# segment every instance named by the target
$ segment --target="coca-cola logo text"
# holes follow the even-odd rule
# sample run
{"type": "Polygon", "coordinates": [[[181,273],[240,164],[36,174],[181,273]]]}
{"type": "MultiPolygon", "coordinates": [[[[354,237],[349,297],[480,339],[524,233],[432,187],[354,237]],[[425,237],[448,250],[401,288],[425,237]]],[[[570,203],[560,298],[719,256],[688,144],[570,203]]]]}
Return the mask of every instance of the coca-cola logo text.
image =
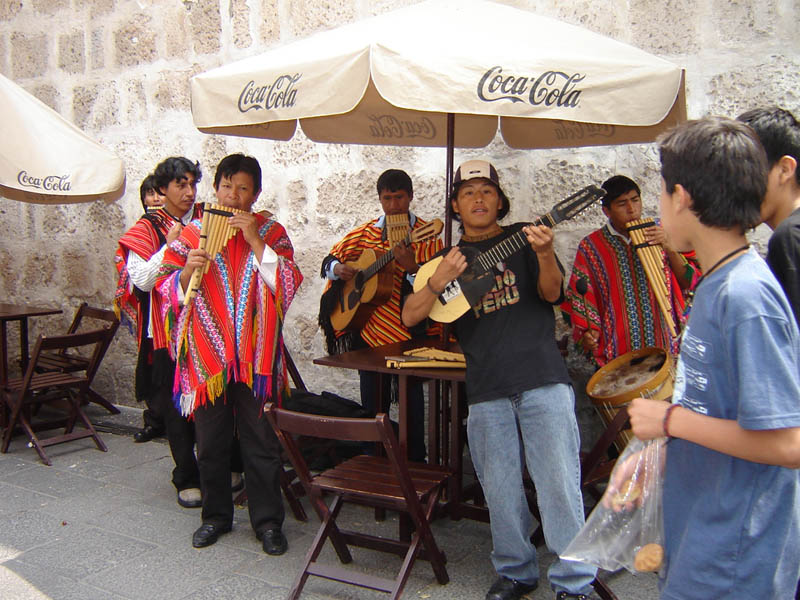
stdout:
{"type": "Polygon", "coordinates": [[[238,105],[240,112],[246,112],[250,110],[285,108],[294,106],[297,96],[297,90],[295,86],[301,77],[301,72],[293,75],[279,75],[271,84],[263,85],[257,85],[253,79],[245,85],[239,96],[238,105]]]}
{"type": "Polygon", "coordinates": [[[18,173],[17,179],[20,184],[28,187],[46,191],[66,192],[71,190],[70,175],[50,175],[42,177],[31,176],[27,171],[23,170],[18,173]]]}
{"type": "Polygon", "coordinates": [[[432,121],[426,116],[416,120],[402,120],[391,114],[372,114],[369,115],[370,123],[369,127],[370,135],[374,138],[390,139],[399,138],[411,138],[434,139],[436,135],[436,128],[432,121]]]}
{"type": "Polygon", "coordinates": [[[560,141],[571,140],[578,140],[596,138],[609,138],[613,136],[615,132],[615,125],[608,125],[562,121],[555,121],[555,126],[553,129],[556,139],[560,141]]]}
{"type": "Polygon", "coordinates": [[[492,102],[504,100],[514,102],[528,102],[534,106],[555,106],[571,108],[577,108],[582,90],[575,88],[587,75],[578,73],[569,74],[561,71],[550,70],[544,72],[537,77],[521,76],[504,74],[502,66],[495,66],[486,71],[480,80],[477,89],[477,94],[480,99],[486,102],[492,102]]]}

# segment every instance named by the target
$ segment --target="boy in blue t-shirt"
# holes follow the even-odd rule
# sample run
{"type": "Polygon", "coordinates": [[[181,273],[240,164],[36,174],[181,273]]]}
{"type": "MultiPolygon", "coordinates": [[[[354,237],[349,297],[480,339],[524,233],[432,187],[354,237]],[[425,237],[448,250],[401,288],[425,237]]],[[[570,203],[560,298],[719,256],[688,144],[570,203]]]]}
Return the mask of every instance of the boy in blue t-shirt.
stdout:
{"type": "Polygon", "coordinates": [[[764,261],[748,245],[745,232],[760,223],[760,206],[766,190],[767,156],[752,129],[739,122],[716,116],[681,124],[659,140],[662,166],[661,219],[673,245],[680,250],[695,250],[703,272],[683,336],[674,385],[673,404],[639,398],[629,408],[633,432],[641,439],[670,436],[666,454],[664,498],[665,560],[661,590],[662,599],[757,598],[761,600],[790,598],[800,574],[800,429],[800,334],[784,292],[764,261]]]}

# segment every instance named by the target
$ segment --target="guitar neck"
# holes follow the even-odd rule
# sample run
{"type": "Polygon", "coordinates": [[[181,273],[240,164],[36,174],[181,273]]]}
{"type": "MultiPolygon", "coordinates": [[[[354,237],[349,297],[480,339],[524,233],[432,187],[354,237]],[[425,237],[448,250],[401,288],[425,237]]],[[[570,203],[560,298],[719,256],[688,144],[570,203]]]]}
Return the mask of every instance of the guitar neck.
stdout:
{"type": "MultiPolygon", "coordinates": [[[[394,259],[394,252],[392,248],[391,250],[384,254],[371,265],[363,270],[365,281],[373,276],[391,261],[394,259]]],[[[404,239],[402,243],[407,246],[411,241],[411,235],[409,234],[404,239]]]]}
{"type": "MultiPolygon", "coordinates": [[[[519,231],[506,238],[486,251],[480,254],[476,259],[482,268],[488,271],[496,264],[503,261],[510,256],[528,245],[527,237],[521,228],[519,231]]],[[[532,225],[546,225],[551,228],[560,221],[556,219],[549,213],[547,213],[535,221],[532,225]]]]}

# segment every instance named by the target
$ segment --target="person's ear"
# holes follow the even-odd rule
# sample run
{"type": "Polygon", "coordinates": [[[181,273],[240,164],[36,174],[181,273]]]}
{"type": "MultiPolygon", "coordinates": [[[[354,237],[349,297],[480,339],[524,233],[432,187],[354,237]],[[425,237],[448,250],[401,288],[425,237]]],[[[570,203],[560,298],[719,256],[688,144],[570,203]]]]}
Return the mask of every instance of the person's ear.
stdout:
{"type": "Polygon", "coordinates": [[[672,196],[673,201],[675,205],[676,212],[679,212],[683,210],[690,210],[693,203],[690,193],[680,184],[676,184],[672,196]]]}
{"type": "Polygon", "coordinates": [[[602,210],[606,217],[609,218],[610,218],[610,212],[609,207],[605,206],[602,206],[602,210]]]}
{"type": "Polygon", "coordinates": [[[790,181],[795,180],[797,167],[797,161],[793,156],[785,155],[780,157],[773,168],[777,167],[779,170],[779,183],[783,185],[790,181]]]}

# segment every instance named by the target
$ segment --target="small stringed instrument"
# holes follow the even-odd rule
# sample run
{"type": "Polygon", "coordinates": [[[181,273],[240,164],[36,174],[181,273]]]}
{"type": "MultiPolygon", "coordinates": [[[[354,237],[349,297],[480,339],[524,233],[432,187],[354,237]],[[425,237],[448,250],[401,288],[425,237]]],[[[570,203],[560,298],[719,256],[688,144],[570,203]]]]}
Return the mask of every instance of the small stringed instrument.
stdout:
{"type": "MultiPolygon", "coordinates": [[[[449,284],[434,303],[429,316],[436,321],[446,323],[452,322],[465,313],[472,307],[477,307],[485,294],[491,290],[495,283],[494,266],[528,245],[524,231],[520,230],[483,253],[472,247],[459,247],[467,260],[467,268],[460,276],[449,284]]],[[[536,220],[533,225],[545,225],[552,227],[561,222],[573,218],[603,196],[605,191],[591,184],[554,205],[550,212],[536,220]]],[[[415,292],[422,289],[435,271],[444,256],[439,256],[421,266],[417,273],[413,287],[415,292]]]]}
{"type": "MultiPolygon", "coordinates": [[[[392,291],[394,274],[393,269],[384,269],[394,258],[393,250],[380,255],[371,249],[364,249],[358,259],[345,264],[357,270],[353,278],[343,283],[330,318],[331,324],[336,331],[360,330],[367,322],[375,309],[390,299],[392,291]]],[[[442,220],[436,219],[413,230],[402,240],[405,245],[420,242],[439,235],[443,228],[442,220]]]]}

